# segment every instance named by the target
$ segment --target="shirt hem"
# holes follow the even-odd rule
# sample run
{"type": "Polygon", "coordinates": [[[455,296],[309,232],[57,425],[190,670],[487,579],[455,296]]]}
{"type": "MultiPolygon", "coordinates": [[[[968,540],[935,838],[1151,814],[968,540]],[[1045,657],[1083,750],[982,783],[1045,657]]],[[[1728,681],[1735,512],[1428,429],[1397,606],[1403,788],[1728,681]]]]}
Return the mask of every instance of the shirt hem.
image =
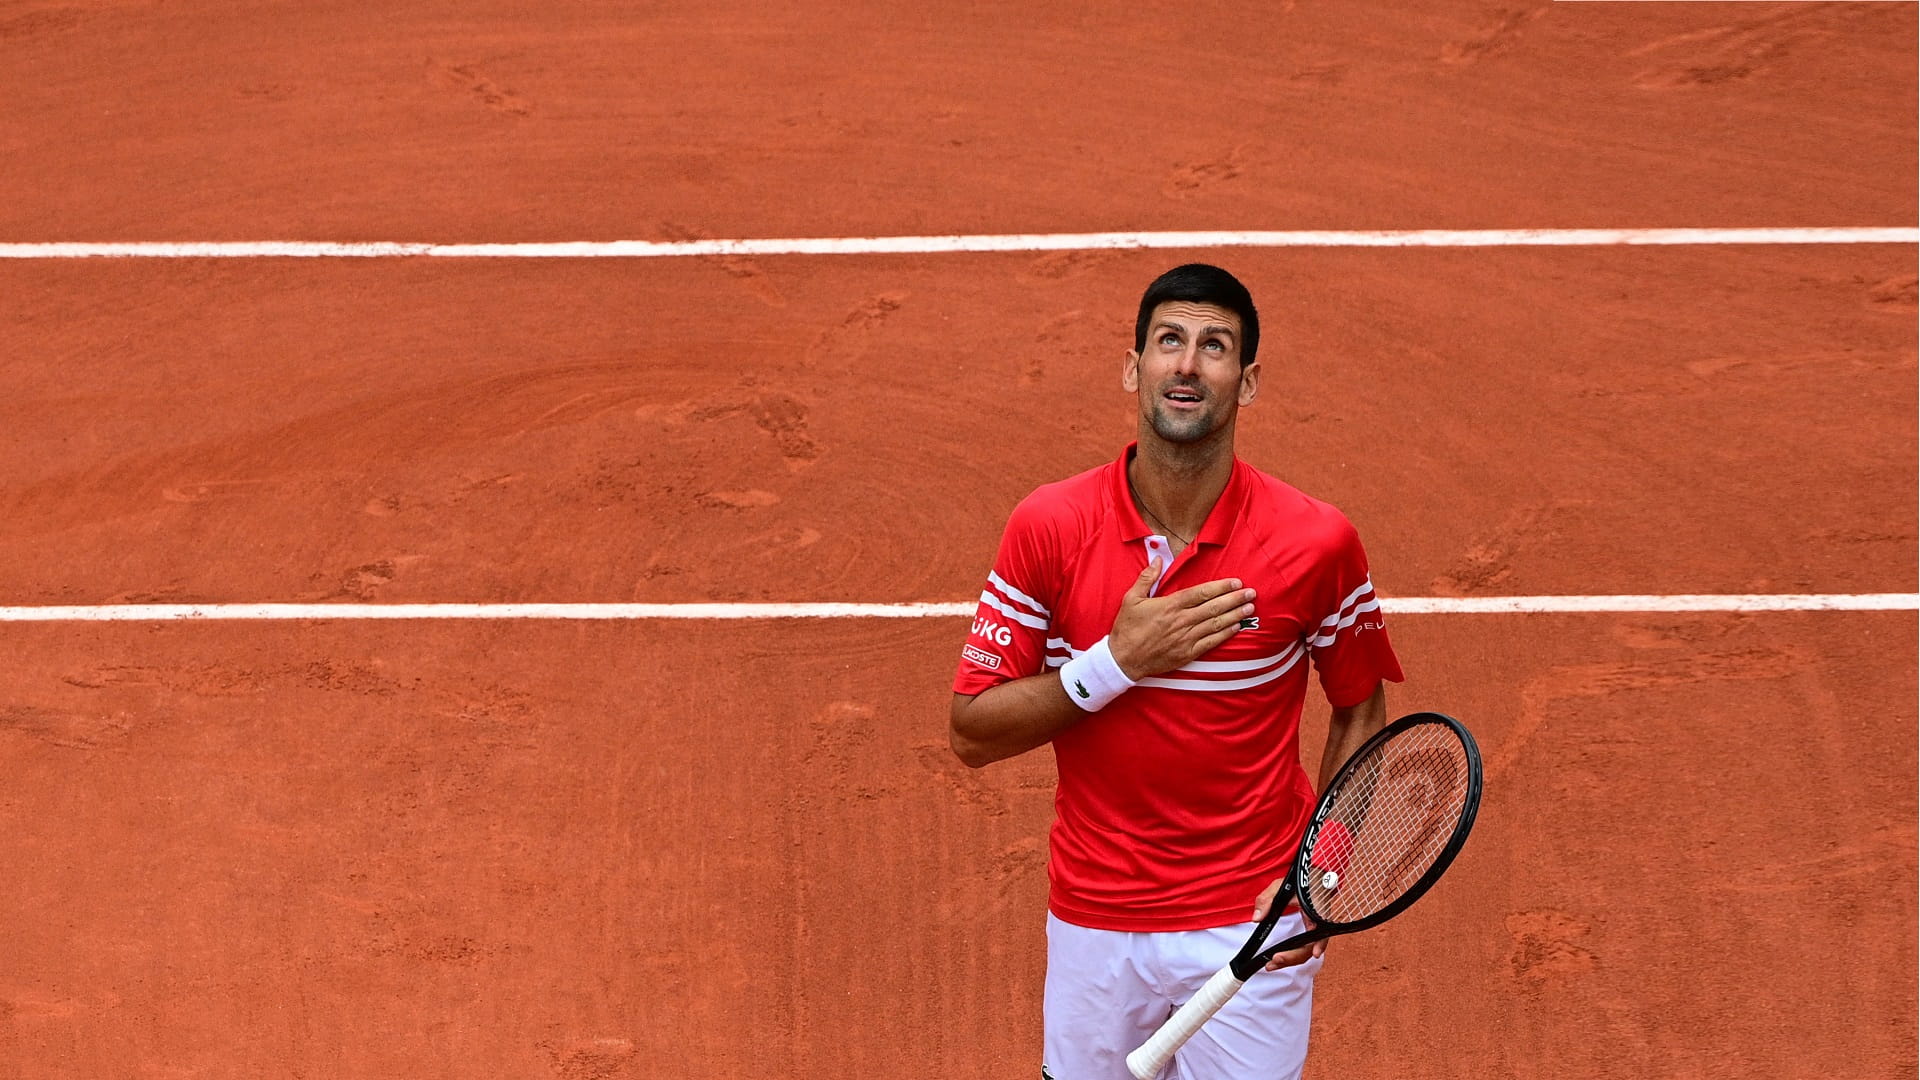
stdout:
{"type": "MultiPolygon", "coordinates": [[[[1252,922],[1252,904],[1246,903],[1231,908],[1200,912],[1188,912],[1159,916],[1144,916],[1137,913],[1117,914],[1110,912],[1086,911],[1067,908],[1056,900],[1049,900],[1048,911],[1063,922],[1083,928],[1108,931],[1146,933],[1203,930],[1252,922]]],[[[1290,903],[1286,910],[1297,910],[1297,903],[1290,903]]]]}

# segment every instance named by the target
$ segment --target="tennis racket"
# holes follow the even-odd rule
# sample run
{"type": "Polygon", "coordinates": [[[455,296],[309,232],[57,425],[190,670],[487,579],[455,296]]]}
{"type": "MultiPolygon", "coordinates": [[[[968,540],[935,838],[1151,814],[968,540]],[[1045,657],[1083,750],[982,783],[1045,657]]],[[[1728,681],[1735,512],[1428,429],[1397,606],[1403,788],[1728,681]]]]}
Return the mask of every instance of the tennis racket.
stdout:
{"type": "Polygon", "coordinates": [[[1460,850],[1475,819],[1482,787],[1482,761],[1473,737],[1458,721],[1436,712],[1408,714],[1382,729],[1353,754],[1329,783],[1308,825],[1295,860],[1265,915],[1238,954],[1125,1061],[1136,1080],[1153,1080],[1187,1040],[1277,954],[1328,937],[1370,929],[1405,910],[1434,884],[1460,850]],[[1297,899],[1312,928],[1269,947],[1265,943],[1291,899],[1297,899]]]}

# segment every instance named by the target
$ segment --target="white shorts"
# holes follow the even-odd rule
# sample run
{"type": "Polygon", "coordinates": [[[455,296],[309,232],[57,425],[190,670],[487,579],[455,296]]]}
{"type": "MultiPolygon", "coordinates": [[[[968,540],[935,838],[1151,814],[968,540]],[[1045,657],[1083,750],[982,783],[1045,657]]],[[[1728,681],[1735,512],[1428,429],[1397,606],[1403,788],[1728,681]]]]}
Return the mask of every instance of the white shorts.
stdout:
{"type": "MultiPolygon", "coordinates": [[[[1048,958],[1044,997],[1044,1073],[1053,1080],[1133,1080],[1123,1059],[1234,956],[1253,929],[1253,922],[1197,931],[1134,933],[1090,929],[1063,922],[1050,913],[1047,918],[1048,958]]],[[[1323,961],[1312,958],[1299,966],[1255,974],[1240,992],[1181,1049],[1159,1080],[1294,1080],[1300,1076],[1307,1051],[1313,983],[1323,961]]],[[[1298,912],[1283,916],[1270,940],[1275,943],[1304,929],[1298,912]]]]}

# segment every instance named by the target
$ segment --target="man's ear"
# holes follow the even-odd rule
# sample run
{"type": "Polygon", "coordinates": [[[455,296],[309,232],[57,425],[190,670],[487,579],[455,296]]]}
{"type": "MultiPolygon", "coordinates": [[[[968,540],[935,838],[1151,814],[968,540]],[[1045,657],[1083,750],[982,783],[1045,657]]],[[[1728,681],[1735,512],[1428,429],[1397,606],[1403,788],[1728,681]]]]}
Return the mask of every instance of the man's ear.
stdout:
{"type": "Polygon", "coordinates": [[[1139,355],[1136,351],[1130,350],[1124,356],[1121,377],[1121,382],[1123,390],[1129,393],[1137,393],[1139,388],[1139,355]]]}
{"type": "Polygon", "coordinates": [[[1255,361],[1242,369],[1238,395],[1238,402],[1241,407],[1246,407],[1253,402],[1257,394],[1261,368],[1259,362],[1255,361]]]}

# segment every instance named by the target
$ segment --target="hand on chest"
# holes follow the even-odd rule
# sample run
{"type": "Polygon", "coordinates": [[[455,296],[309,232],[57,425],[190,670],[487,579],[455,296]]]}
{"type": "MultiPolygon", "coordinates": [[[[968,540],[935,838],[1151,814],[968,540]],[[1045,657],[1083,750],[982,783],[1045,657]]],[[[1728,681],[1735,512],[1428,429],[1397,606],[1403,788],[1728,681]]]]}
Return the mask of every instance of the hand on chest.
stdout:
{"type": "Polygon", "coordinates": [[[1198,606],[1227,589],[1223,583],[1234,579],[1255,592],[1251,612],[1239,618],[1235,633],[1182,668],[1187,671],[1211,672],[1262,669],[1280,662],[1301,646],[1307,627],[1286,567],[1256,552],[1238,550],[1232,545],[1194,544],[1176,555],[1162,536],[1154,535],[1127,544],[1131,558],[1110,566],[1106,573],[1075,576],[1056,614],[1055,629],[1071,648],[1078,650],[1106,635],[1127,596],[1149,564],[1158,561],[1164,568],[1149,593],[1156,602],[1198,606]]]}

